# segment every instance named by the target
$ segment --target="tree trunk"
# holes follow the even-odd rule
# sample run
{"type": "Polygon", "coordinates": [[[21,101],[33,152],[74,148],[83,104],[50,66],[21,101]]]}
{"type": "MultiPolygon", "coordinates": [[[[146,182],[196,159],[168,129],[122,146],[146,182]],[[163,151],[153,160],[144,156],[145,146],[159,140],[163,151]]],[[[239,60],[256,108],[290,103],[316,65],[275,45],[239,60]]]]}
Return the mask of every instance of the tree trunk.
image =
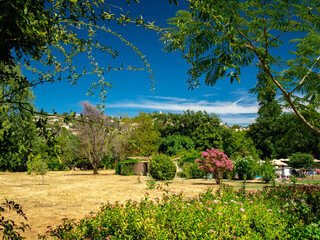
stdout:
{"type": "Polygon", "coordinates": [[[98,170],[97,166],[93,166],[93,175],[94,175],[98,174],[98,170]]]}
{"type": "Polygon", "coordinates": [[[221,182],[222,177],[222,173],[218,172],[217,172],[213,174],[215,175],[214,176],[217,184],[220,184],[221,182]]]}

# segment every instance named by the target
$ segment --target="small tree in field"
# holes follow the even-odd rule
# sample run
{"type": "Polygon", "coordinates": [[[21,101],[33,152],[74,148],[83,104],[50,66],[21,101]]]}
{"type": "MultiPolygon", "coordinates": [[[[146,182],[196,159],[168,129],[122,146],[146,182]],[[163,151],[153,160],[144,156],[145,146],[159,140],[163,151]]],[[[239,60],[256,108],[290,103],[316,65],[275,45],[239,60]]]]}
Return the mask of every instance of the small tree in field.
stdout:
{"type": "Polygon", "coordinates": [[[40,154],[34,156],[31,154],[27,163],[28,172],[34,173],[33,172],[37,175],[41,175],[42,177],[42,184],[44,184],[44,176],[48,171],[48,167],[46,162],[40,154]]]}
{"type": "Polygon", "coordinates": [[[217,149],[208,149],[204,152],[202,152],[201,159],[196,159],[195,162],[198,163],[198,168],[203,170],[208,173],[212,173],[215,179],[217,184],[220,184],[223,174],[224,171],[232,171],[233,169],[233,164],[231,160],[229,159],[227,155],[217,149]]]}

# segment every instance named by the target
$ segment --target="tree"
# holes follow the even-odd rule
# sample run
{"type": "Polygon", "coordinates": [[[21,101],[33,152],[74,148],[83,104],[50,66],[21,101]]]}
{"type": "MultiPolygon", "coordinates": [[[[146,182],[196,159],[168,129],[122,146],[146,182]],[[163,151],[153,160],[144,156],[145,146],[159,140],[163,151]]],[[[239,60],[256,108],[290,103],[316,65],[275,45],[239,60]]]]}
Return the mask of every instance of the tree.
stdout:
{"type": "Polygon", "coordinates": [[[320,75],[319,71],[320,55],[320,6],[318,0],[304,1],[291,0],[287,1],[279,0],[263,1],[259,0],[237,1],[196,0],[191,2],[188,10],[178,12],[175,18],[170,19],[168,23],[172,25],[162,39],[166,43],[165,50],[170,52],[179,51],[183,53],[183,57],[192,65],[188,73],[191,77],[188,81],[191,88],[198,87],[200,76],[205,75],[205,85],[210,86],[215,84],[219,78],[229,77],[232,84],[234,80],[240,81],[241,70],[256,62],[259,70],[269,78],[298,118],[310,129],[320,135],[319,120],[319,87],[320,75]],[[292,55],[283,54],[287,47],[288,42],[294,44],[295,51],[288,51],[292,55]],[[307,118],[308,113],[312,118],[307,118]]]}
{"type": "Polygon", "coordinates": [[[234,160],[238,158],[251,157],[255,159],[259,157],[259,155],[258,151],[255,146],[254,141],[248,136],[248,132],[246,131],[232,131],[231,136],[230,138],[226,139],[224,139],[224,150],[227,155],[231,157],[230,158],[234,160]]]}
{"type": "Polygon", "coordinates": [[[297,152],[298,153],[293,153],[290,157],[289,156],[290,160],[288,163],[289,166],[293,168],[307,168],[312,167],[315,165],[314,161],[314,157],[310,154],[303,153],[297,152]]]}
{"type": "Polygon", "coordinates": [[[251,93],[256,93],[259,104],[258,117],[255,123],[251,124],[247,133],[253,140],[257,149],[261,152],[260,156],[262,159],[271,158],[285,158],[297,151],[312,153],[318,155],[319,152],[317,147],[319,143],[320,137],[316,133],[311,131],[303,124],[298,119],[293,113],[283,113],[279,102],[276,98],[276,87],[265,74],[260,73],[257,77],[258,82],[255,88],[250,90],[251,93]]]}
{"type": "Polygon", "coordinates": [[[155,128],[153,118],[151,115],[143,112],[139,112],[139,115],[131,119],[130,124],[134,125],[133,130],[132,136],[132,140],[135,142],[136,146],[133,146],[134,150],[135,153],[140,155],[140,154],[144,156],[150,156],[155,153],[157,152],[160,138],[160,131],[155,128]]]}
{"type": "Polygon", "coordinates": [[[125,160],[127,156],[131,153],[132,147],[132,126],[118,119],[114,118],[112,119],[113,123],[113,128],[117,131],[110,131],[108,135],[108,136],[110,143],[109,151],[114,159],[115,161],[115,165],[120,161],[121,161],[125,160]]]}
{"type": "MultiPolygon", "coordinates": [[[[38,139],[38,135],[34,118],[31,113],[33,110],[33,104],[34,96],[28,87],[16,94],[10,95],[11,103],[0,103],[0,170],[19,171],[25,171],[27,167],[26,164],[28,157],[32,152],[37,151],[38,139]]],[[[0,81],[0,93],[0,98],[17,90],[19,85],[12,76],[8,76],[7,81],[0,81]]],[[[17,76],[21,76],[20,68],[16,67],[12,70],[17,76]]],[[[1,80],[3,76],[0,71],[0,80],[1,80]]],[[[4,69],[8,71],[8,68],[4,69]]]]}
{"type": "Polygon", "coordinates": [[[232,171],[233,169],[233,164],[231,160],[229,159],[227,155],[217,149],[207,149],[206,151],[202,152],[201,158],[200,159],[196,159],[195,162],[198,163],[198,168],[203,170],[208,173],[213,173],[215,179],[217,184],[220,184],[223,174],[226,171],[232,171]]]}
{"type": "MultiPolygon", "coordinates": [[[[153,81],[153,73],[144,55],[133,45],[119,34],[112,30],[113,23],[123,26],[130,24],[153,30],[161,30],[154,23],[145,21],[142,16],[134,17],[129,14],[118,14],[116,6],[112,5],[109,1],[101,0],[80,1],[76,0],[17,0],[15,1],[0,1],[1,16],[0,21],[0,75],[3,75],[1,81],[6,81],[10,78],[14,78],[19,86],[15,92],[10,92],[0,98],[0,103],[12,103],[10,96],[31,87],[50,82],[67,81],[76,85],[78,79],[89,74],[95,74],[95,79],[88,90],[88,95],[93,95],[99,88],[101,100],[104,101],[107,93],[112,84],[104,79],[104,73],[114,70],[140,70],[143,68],[128,66],[111,66],[111,60],[119,55],[118,51],[112,47],[110,43],[99,40],[98,35],[106,39],[107,34],[117,38],[138,55],[153,81]],[[34,79],[28,79],[22,75],[17,75],[12,69],[19,65],[32,72],[34,79]],[[96,53],[103,53],[105,57],[102,64],[96,61],[96,53]],[[86,64],[82,64],[86,54],[89,60],[86,64]],[[75,64],[77,57],[81,57],[81,64],[75,64]],[[107,62],[107,56],[111,58],[107,62]]],[[[177,0],[169,0],[170,5],[173,1],[177,5],[177,0]]],[[[129,4],[131,0],[123,1],[129,4]]]]}
{"type": "Polygon", "coordinates": [[[257,169],[257,165],[256,161],[249,157],[243,157],[245,158],[236,159],[234,162],[234,168],[236,173],[237,173],[240,180],[243,180],[245,175],[247,180],[251,180],[254,179],[257,169]]]}
{"type": "Polygon", "coordinates": [[[191,137],[192,133],[200,126],[203,124],[207,124],[212,125],[218,127],[220,124],[220,120],[218,116],[214,114],[209,114],[205,111],[198,111],[196,112],[188,110],[183,112],[183,114],[177,113],[167,113],[169,114],[161,113],[156,113],[152,115],[155,119],[155,126],[160,132],[162,137],[166,137],[170,135],[176,135],[187,136],[191,137]]]}
{"type": "Polygon", "coordinates": [[[42,186],[44,183],[44,176],[48,171],[48,167],[45,159],[39,154],[35,156],[34,156],[31,154],[27,163],[28,172],[29,171],[32,173],[36,173],[34,174],[41,175],[42,177],[42,186]]]}
{"type": "Polygon", "coordinates": [[[192,140],[189,137],[185,136],[176,135],[172,135],[165,138],[162,138],[159,145],[159,152],[166,154],[170,156],[178,154],[185,151],[194,149],[194,144],[192,140]]]}
{"type": "Polygon", "coordinates": [[[248,134],[253,140],[255,144],[256,148],[260,150],[261,155],[260,157],[264,159],[269,158],[275,158],[278,154],[276,144],[278,139],[280,135],[283,135],[284,129],[282,124],[280,120],[281,118],[282,109],[279,103],[276,99],[276,87],[265,73],[261,73],[256,76],[258,81],[255,88],[250,90],[251,93],[257,94],[257,99],[260,107],[258,111],[258,117],[254,123],[249,126],[248,134]]]}
{"type": "Polygon", "coordinates": [[[182,114],[176,113],[170,113],[166,114],[162,113],[153,115],[155,118],[155,127],[160,131],[162,139],[171,135],[187,136],[194,142],[195,148],[200,150],[205,150],[212,147],[221,148],[223,144],[223,138],[227,131],[224,127],[220,125],[221,121],[219,117],[215,114],[209,114],[205,111],[200,111],[196,112],[188,110],[182,114]]]}
{"type": "Polygon", "coordinates": [[[215,148],[218,149],[222,149],[223,142],[223,138],[221,133],[222,131],[221,127],[212,125],[209,123],[204,123],[199,126],[196,129],[192,134],[191,137],[193,141],[195,144],[195,148],[200,151],[204,151],[207,149],[215,148]]]}
{"type": "Polygon", "coordinates": [[[265,182],[268,183],[274,179],[275,179],[276,175],[276,169],[275,169],[273,164],[269,161],[265,161],[265,162],[261,164],[261,165],[258,169],[260,175],[265,182]]]}
{"type": "Polygon", "coordinates": [[[112,139],[109,134],[113,132],[111,131],[112,123],[111,119],[106,116],[98,109],[89,103],[87,102],[82,102],[83,108],[82,114],[83,118],[76,125],[77,136],[78,136],[80,141],[80,145],[82,149],[82,154],[89,160],[92,165],[93,169],[93,174],[97,174],[98,170],[99,164],[103,158],[106,154],[111,143],[112,139]]]}

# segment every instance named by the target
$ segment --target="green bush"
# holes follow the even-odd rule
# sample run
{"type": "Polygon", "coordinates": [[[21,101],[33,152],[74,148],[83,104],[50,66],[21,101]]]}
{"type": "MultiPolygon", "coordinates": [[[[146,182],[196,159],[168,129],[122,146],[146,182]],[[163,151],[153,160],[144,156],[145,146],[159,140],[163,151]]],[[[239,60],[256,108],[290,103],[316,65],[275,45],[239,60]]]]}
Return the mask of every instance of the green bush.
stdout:
{"type": "Polygon", "coordinates": [[[115,165],[115,158],[110,156],[104,156],[100,163],[100,166],[104,168],[105,169],[114,169],[115,165]]]}
{"type": "Polygon", "coordinates": [[[303,153],[297,152],[299,153],[295,153],[291,155],[293,156],[289,156],[290,161],[288,163],[289,166],[293,168],[306,168],[314,166],[314,158],[311,154],[303,153]]]}
{"type": "Polygon", "coordinates": [[[152,180],[148,180],[146,183],[147,185],[147,189],[151,190],[155,188],[156,186],[156,180],[150,179],[152,180]]]}
{"type": "Polygon", "coordinates": [[[47,166],[48,164],[48,169],[54,171],[64,170],[64,166],[63,165],[59,160],[59,158],[55,157],[51,156],[53,157],[48,157],[46,160],[47,166]]]}
{"type": "Polygon", "coordinates": [[[160,155],[156,155],[150,159],[150,173],[153,178],[157,180],[170,180],[174,178],[177,170],[176,166],[169,156],[162,154],[158,154],[160,155]]]}
{"type": "Polygon", "coordinates": [[[244,157],[246,158],[241,158],[236,160],[234,163],[235,168],[235,172],[237,173],[240,180],[242,180],[244,179],[244,175],[246,175],[246,179],[249,180],[253,180],[257,170],[257,165],[255,161],[249,157],[244,157]]]}
{"type": "Polygon", "coordinates": [[[196,151],[198,150],[190,149],[192,150],[182,152],[177,155],[180,157],[178,161],[178,165],[181,167],[184,167],[182,166],[186,164],[184,163],[194,163],[196,159],[200,158],[201,156],[201,151],[196,151]]]}
{"type": "Polygon", "coordinates": [[[276,176],[275,175],[276,171],[273,165],[268,161],[267,161],[260,166],[259,170],[259,174],[266,183],[268,183],[274,179],[275,179],[276,176]]]}
{"type": "Polygon", "coordinates": [[[183,170],[180,174],[181,177],[185,177],[186,179],[191,178],[200,178],[204,176],[206,174],[205,173],[202,169],[198,169],[198,165],[199,164],[195,163],[195,159],[200,158],[201,156],[201,152],[191,149],[191,150],[183,152],[181,152],[178,156],[181,158],[178,160],[178,164],[183,170]]]}
{"type": "Polygon", "coordinates": [[[192,140],[189,137],[185,136],[176,135],[172,135],[165,138],[162,138],[159,147],[159,152],[166,154],[170,156],[175,155],[181,152],[188,150],[193,149],[195,145],[194,144],[192,140]]]}
{"type": "Polygon", "coordinates": [[[221,239],[318,239],[316,238],[303,238],[320,232],[316,230],[317,224],[307,226],[303,225],[298,216],[289,215],[286,209],[277,204],[278,198],[271,196],[266,199],[260,194],[248,194],[244,195],[243,192],[237,192],[229,187],[221,185],[220,194],[213,194],[211,187],[200,195],[193,198],[189,198],[185,197],[181,194],[164,194],[162,199],[150,200],[147,193],[144,199],[139,202],[128,200],[124,206],[118,203],[114,204],[109,203],[102,207],[98,214],[89,216],[76,223],[72,222],[67,222],[51,232],[51,236],[60,239],[221,239]],[[308,236],[306,233],[302,230],[308,230],[308,236]]]}
{"type": "Polygon", "coordinates": [[[265,196],[264,196],[267,201],[271,201],[282,209],[286,210],[287,213],[296,217],[306,225],[312,224],[320,221],[320,186],[307,184],[308,185],[298,184],[293,185],[281,185],[271,188],[267,188],[264,190],[265,196]]]}
{"type": "Polygon", "coordinates": [[[201,169],[198,168],[198,164],[194,162],[192,163],[185,163],[182,168],[183,170],[180,175],[182,176],[180,177],[185,177],[186,179],[191,178],[201,178],[206,175],[205,171],[201,169]]]}

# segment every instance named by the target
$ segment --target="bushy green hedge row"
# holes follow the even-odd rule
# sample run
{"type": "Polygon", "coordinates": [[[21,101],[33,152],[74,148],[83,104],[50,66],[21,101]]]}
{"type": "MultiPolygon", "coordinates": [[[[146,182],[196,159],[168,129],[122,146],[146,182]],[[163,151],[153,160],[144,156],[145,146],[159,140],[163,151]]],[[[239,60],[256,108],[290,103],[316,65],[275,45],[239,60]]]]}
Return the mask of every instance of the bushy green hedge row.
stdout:
{"type": "MultiPolygon", "coordinates": [[[[61,239],[176,239],[275,239],[320,239],[319,228],[319,213],[314,207],[320,200],[318,195],[319,186],[306,186],[303,191],[315,196],[307,203],[310,208],[304,208],[304,212],[300,211],[292,214],[292,209],[284,206],[286,195],[278,197],[272,195],[288,190],[286,186],[271,190],[269,189],[253,194],[249,194],[242,191],[236,191],[226,185],[222,185],[215,195],[210,188],[196,198],[187,198],[181,194],[164,195],[162,199],[150,200],[147,193],[141,202],[127,201],[125,205],[109,203],[102,207],[98,214],[89,216],[77,223],[67,222],[53,231],[52,236],[61,239]],[[305,214],[310,215],[311,218],[307,221],[301,216],[305,214]]],[[[298,193],[300,202],[309,196],[298,193]]],[[[289,189],[290,195],[295,195],[294,190],[289,189]]]]}

